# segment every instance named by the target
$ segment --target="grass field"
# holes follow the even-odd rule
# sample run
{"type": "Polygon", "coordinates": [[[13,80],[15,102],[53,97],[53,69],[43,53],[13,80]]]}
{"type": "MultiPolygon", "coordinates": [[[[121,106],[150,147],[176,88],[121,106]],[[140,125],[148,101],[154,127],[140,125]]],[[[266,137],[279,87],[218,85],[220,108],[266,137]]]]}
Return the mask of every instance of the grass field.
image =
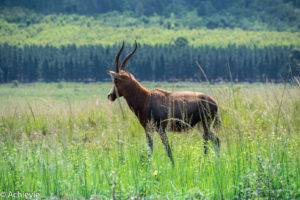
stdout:
{"type": "Polygon", "coordinates": [[[188,134],[168,133],[175,160],[175,167],[172,166],[157,134],[154,139],[154,152],[152,158],[148,159],[145,134],[135,116],[128,108],[125,102],[122,98],[121,103],[124,110],[124,117],[117,102],[112,103],[107,100],[106,95],[110,89],[111,83],[82,84],[78,83],[38,83],[22,85],[0,85],[0,192],[31,192],[41,193],[40,198],[93,199],[128,199],[132,198],[159,199],[296,199],[300,197],[300,139],[300,89],[299,85],[265,84],[243,84],[239,85],[223,84],[210,85],[197,83],[141,83],[148,88],[158,87],[173,91],[178,90],[187,90],[204,92],[219,100],[222,124],[217,133],[221,140],[220,157],[216,156],[213,148],[204,156],[201,133],[196,129],[190,130],[188,134]]]}

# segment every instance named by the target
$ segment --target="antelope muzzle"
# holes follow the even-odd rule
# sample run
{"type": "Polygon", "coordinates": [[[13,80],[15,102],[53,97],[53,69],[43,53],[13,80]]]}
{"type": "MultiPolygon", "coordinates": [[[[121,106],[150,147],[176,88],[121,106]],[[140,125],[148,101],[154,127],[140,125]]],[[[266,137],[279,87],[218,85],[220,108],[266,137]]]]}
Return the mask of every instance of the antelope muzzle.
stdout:
{"type": "Polygon", "coordinates": [[[107,96],[110,101],[114,101],[117,97],[114,87],[113,87],[108,94],[108,96],[107,96]]]}

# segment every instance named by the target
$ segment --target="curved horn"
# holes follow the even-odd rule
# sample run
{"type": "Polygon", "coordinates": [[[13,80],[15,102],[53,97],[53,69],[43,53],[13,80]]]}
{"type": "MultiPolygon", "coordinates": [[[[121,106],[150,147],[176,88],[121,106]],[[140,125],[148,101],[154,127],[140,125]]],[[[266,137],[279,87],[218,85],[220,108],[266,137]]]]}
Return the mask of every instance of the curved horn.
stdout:
{"type": "Polygon", "coordinates": [[[121,65],[120,69],[123,70],[124,70],[126,63],[129,59],[135,52],[137,48],[137,43],[135,40],[135,49],[129,54],[125,57],[121,65]]]}
{"type": "Polygon", "coordinates": [[[119,59],[120,55],[123,50],[124,46],[124,40],[122,46],[120,49],[115,59],[116,71],[118,74],[119,70],[119,59]]]}

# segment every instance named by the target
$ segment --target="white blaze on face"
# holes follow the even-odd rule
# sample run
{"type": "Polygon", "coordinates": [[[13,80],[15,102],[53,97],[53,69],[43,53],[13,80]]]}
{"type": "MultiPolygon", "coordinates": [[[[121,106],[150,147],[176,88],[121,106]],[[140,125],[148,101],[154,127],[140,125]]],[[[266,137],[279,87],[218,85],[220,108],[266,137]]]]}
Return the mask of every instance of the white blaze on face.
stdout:
{"type": "Polygon", "coordinates": [[[111,101],[113,101],[112,96],[114,92],[114,87],[113,87],[108,94],[108,99],[111,101]]]}

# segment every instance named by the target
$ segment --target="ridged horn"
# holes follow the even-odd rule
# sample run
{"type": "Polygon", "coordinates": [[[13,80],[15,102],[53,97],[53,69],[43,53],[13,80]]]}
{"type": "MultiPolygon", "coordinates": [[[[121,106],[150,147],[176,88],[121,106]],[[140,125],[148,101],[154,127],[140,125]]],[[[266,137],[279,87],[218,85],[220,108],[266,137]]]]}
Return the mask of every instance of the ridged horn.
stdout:
{"type": "Polygon", "coordinates": [[[137,43],[135,40],[135,49],[129,54],[125,57],[121,65],[120,69],[123,70],[124,70],[126,63],[135,52],[137,48],[137,43]]]}
{"type": "Polygon", "coordinates": [[[119,59],[120,55],[124,48],[124,40],[122,46],[120,49],[115,59],[116,71],[118,74],[119,70],[119,59]]]}

